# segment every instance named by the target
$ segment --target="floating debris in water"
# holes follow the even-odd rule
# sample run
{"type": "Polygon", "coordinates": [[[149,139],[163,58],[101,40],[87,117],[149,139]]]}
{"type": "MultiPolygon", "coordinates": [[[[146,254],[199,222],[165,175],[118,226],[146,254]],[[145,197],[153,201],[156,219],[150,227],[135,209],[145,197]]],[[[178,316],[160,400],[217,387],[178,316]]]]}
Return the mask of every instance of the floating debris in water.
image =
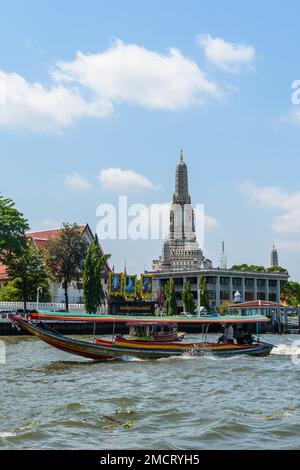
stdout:
{"type": "Polygon", "coordinates": [[[134,414],[134,411],[129,408],[125,408],[127,409],[116,409],[114,417],[113,415],[105,415],[98,419],[97,421],[101,423],[105,423],[102,427],[102,429],[113,429],[118,427],[122,427],[125,429],[129,429],[133,428],[133,422],[131,421],[127,421],[123,422],[122,420],[116,418],[116,416],[129,415],[134,414]]]}

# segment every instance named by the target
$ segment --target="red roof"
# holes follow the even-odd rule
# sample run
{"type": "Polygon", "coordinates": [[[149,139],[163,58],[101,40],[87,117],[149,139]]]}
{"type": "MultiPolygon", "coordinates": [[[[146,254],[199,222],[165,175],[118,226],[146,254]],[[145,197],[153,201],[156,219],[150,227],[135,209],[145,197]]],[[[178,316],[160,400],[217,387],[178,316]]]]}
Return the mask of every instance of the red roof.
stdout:
{"type": "MultiPolygon", "coordinates": [[[[31,239],[35,246],[40,249],[46,248],[49,240],[57,238],[62,228],[57,228],[59,229],[46,230],[35,232],[30,232],[26,234],[27,237],[31,239]]],[[[80,232],[84,232],[87,226],[88,225],[80,225],[79,228],[80,232]]]]}
{"type": "Polygon", "coordinates": [[[4,265],[0,264],[0,280],[8,280],[8,275],[6,271],[6,267],[4,265]]]}
{"type": "Polygon", "coordinates": [[[235,303],[230,305],[229,308],[239,308],[237,309],[244,308],[275,308],[279,305],[275,302],[262,300],[255,300],[257,301],[252,301],[241,303],[235,303]]]}
{"type": "MultiPolygon", "coordinates": [[[[30,239],[31,239],[36,248],[41,249],[46,248],[49,240],[57,238],[62,228],[58,228],[56,229],[39,231],[37,232],[30,232],[25,235],[30,239]]],[[[8,280],[8,275],[5,266],[0,263],[0,280],[8,280]]],[[[83,233],[86,229],[91,233],[90,229],[88,225],[79,225],[79,230],[83,233]]],[[[106,266],[108,271],[111,270],[107,261],[106,266]]],[[[103,253],[102,246],[101,248],[103,253]]]]}

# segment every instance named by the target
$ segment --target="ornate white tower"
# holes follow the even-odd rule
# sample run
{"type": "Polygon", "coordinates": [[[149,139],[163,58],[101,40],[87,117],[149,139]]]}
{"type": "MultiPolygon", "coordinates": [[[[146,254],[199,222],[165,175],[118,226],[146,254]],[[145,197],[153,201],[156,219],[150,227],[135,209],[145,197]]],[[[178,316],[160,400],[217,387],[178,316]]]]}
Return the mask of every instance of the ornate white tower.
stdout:
{"type": "Polygon", "coordinates": [[[188,174],[187,167],[184,161],[183,153],[181,150],[179,162],[176,167],[175,184],[175,190],[170,211],[170,224],[169,233],[164,243],[161,257],[153,262],[153,269],[156,271],[190,271],[202,268],[208,268],[212,267],[211,261],[204,258],[202,250],[199,247],[196,237],[195,228],[194,211],[191,205],[191,200],[188,189],[188,174]]]}

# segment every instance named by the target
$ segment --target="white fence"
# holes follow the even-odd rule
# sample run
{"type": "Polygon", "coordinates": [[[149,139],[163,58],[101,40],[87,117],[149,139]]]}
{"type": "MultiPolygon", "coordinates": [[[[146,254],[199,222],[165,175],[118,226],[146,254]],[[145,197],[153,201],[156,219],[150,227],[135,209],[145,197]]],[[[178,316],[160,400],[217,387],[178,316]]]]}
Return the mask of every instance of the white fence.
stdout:
{"type": "MultiPolygon", "coordinates": [[[[50,310],[54,311],[65,310],[65,303],[45,303],[39,302],[38,308],[42,310],[50,310]]],[[[15,310],[24,308],[24,302],[0,302],[0,310],[10,310],[14,311],[15,310]]],[[[80,303],[76,303],[74,304],[69,304],[69,312],[85,312],[84,305],[80,303]]],[[[27,302],[27,310],[36,309],[37,307],[37,302],[27,302]]]]}

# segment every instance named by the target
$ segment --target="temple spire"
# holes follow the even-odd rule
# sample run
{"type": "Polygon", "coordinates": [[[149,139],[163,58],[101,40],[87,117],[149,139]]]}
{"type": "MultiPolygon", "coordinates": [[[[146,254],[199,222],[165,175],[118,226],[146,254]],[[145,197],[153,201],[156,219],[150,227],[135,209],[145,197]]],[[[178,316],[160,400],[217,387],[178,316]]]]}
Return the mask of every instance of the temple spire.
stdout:
{"type": "Polygon", "coordinates": [[[271,254],[271,267],[279,267],[279,262],[278,253],[274,242],[273,241],[273,246],[271,254]]]}
{"type": "Polygon", "coordinates": [[[173,196],[173,203],[186,204],[191,204],[191,201],[188,190],[188,173],[186,164],[183,158],[183,152],[181,149],[179,162],[176,167],[175,186],[175,192],[173,196]]]}

